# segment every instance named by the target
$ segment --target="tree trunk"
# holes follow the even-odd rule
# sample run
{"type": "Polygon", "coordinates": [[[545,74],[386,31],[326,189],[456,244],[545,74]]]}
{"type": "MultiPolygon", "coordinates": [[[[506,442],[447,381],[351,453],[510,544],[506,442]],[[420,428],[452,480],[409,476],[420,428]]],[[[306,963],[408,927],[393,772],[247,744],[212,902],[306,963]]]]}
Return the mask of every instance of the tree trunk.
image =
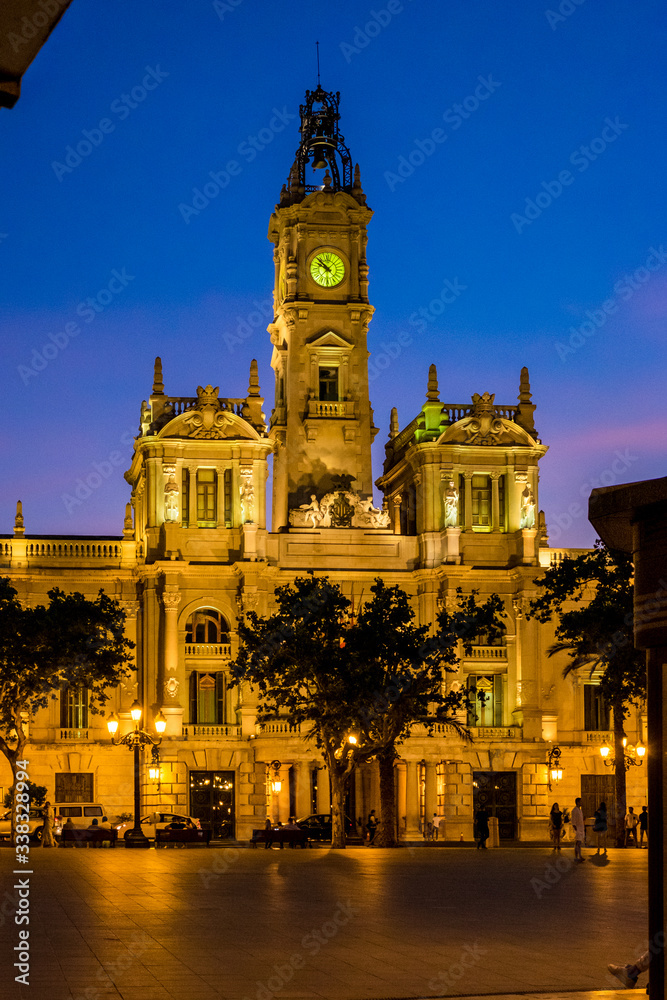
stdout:
{"type": "Polygon", "coordinates": [[[393,746],[377,754],[380,779],[380,825],[374,840],[374,846],[379,847],[396,847],[398,843],[396,833],[396,810],[394,765],[396,754],[393,746]]]}
{"type": "Polygon", "coordinates": [[[345,849],[346,842],[344,814],[346,781],[346,775],[339,773],[335,767],[330,767],[330,774],[332,801],[332,848],[345,849]]]}
{"type": "Polygon", "coordinates": [[[616,810],[616,847],[625,847],[626,784],[625,753],[622,741],[624,734],[624,714],[622,702],[618,701],[613,706],[614,732],[615,786],[616,810]]]}

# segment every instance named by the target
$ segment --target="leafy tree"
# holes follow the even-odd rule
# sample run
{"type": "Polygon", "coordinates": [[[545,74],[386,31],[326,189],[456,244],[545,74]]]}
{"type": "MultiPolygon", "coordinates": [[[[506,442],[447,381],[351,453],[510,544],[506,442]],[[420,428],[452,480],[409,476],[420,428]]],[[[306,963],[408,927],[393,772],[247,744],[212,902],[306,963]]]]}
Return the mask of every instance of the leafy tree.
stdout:
{"type": "Polygon", "coordinates": [[[322,753],[329,770],[332,793],[332,846],[343,848],[345,843],[343,815],[345,791],[356,766],[377,756],[380,765],[382,822],[377,844],[395,844],[393,767],[397,744],[407,736],[414,720],[425,721],[430,731],[436,722],[446,718],[463,731],[453,714],[465,697],[463,693],[444,692],[443,671],[454,667],[460,635],[490,629],[501,602],[496,598],[472,623],[469,613],[475,598],[461,599],[458,612],[440,614],[438,634],[429,636],[430,626],[415,626],[407,595],[397,587],[387,587],[378,579],[372,588],[373,598],[356,613],[338,587],[326,579],[298,578],[293,584],[276,590],[277,612],[264,620],[252,611],[239,626],[241,649],[232,671],[236,681],[243,679],[255,686],[260,694],[259,719],[282,716],[293,726],[304,725],[322,753]]]}
{"type": "Polygon", "coordinates": [[[548,651],[549,657],[565,651],[570,658],[563,675],[589,666],[591,675],[600,670],[600,691],[607,707],[613,711],[617,839],[618,846],[623,846],[624,838],[623,821],[626,810],[626,776],[623,751],[624,723],[631,705],[640,705],[646,697],[646,670],[644,653],[634,648],[633,623],[633,564],[629,554],[608,549],[597,539],[594,549],[574,559],[566,559],[547,570],[542,578],[535,581],[543,593],[530,604],[530,615],[543,623],[556,620],[556,642],[548,651]]]}
{"type": "MultiPolygon", "coordinates": [[[[45,708],[58,690],[68,686],[87,687],[90,712],[100,713],[112,690],[129,672],[126,665],[131,661],[130,652],[134,644],[124,636],[125,615],[119,604],[101,591],[93,602],[78,593],[66,594],[57,588],[48,592],[49,606],[23,607],[8,578],[0,578],[0,749],[9,762],[13,772],[12,802],[15,794],[16,774],[24,760],[27,741],[26,728],[39,710],[45,708]]],[[[14,836],[15,811],[12,807],[12,832],[14,836]]]]}
{"type": "MultiPolygon", "coordinates": [[[[47,786],[39,786],[28,779],[25,791],[29,798],[28,804],[30,808],[42,808],[45,804],[47,792],[47,786]]],[[[12,806],[13,798],[13,793],[11,789],[4,795],[4,806],[9,809],[12,806]]]]}

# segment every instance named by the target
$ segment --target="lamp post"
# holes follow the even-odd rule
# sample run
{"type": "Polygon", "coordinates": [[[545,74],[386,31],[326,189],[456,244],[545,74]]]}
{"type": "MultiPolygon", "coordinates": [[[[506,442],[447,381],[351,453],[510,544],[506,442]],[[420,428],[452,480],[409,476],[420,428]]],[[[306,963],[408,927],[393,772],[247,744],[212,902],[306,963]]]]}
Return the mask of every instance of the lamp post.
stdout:
{"type": "Polygon", "coordinates": [[[149,842],[141,829],[140,780],[140,770],[141,754],[145,746],[151,745],[152,749],[152,763],[154,767],[159,765],[159,753],[157,748],[161,742],[161,737],[166,728],[166,720],[161,710],[155,719],[155,728],[158,734],[157,739],[144,730],[139,728],[142,712],[141,706],[136,699],[130,709],[131,716],[135,726],[134,730],[117,739],[115,737],[119,724],[117,715],[113,712],[107,721],[107,725],[113,746],[124,745],[134,753],[134,828],[126,831],[124,837],[126,847],[149,847],[149,842]]]}
{"type": "MultiPolygon", "coordinates": [[[[628,747],[629,753],[625,753],[625,749],[627,745],[627,738],[624,736],[622,740],[623,749],[622,756],[622,762],[626,771],[632,766],[641,766],[646,752],[646,748],[641,741],[634,747],[632,746],[628,747]]],[[[605,766],[615,767],[616,763],[616,756],[610,756],[612,750],[605,740],[600,747],[600,753],[603,759],[605,766]]]]}

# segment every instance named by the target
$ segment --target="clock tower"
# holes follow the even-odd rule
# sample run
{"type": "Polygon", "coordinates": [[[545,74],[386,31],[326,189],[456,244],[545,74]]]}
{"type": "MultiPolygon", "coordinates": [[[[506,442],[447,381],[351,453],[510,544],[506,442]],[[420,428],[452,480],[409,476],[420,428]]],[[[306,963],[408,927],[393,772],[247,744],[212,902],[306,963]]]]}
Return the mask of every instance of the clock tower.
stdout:
{"type": "Polygon", "coordinates": [[[370,498],[372,494],[371,444],[376,432],[369,400],[367,330],[374,311],[368,300],[367,226],[372,215],[361,186],[358,165],[353,172],[350,155],[339,129],[339,94],[326,92],[318,85],[300,106],[301,140],[292,169],[270,221],[268,236],[275,246],[274,320],[268,328],[273,346],[272,364],[276,379],[275,404],[270,423],[270,435],[274,443],[273,531],[288,530],[291,512],[339,488],[370,498]]]}

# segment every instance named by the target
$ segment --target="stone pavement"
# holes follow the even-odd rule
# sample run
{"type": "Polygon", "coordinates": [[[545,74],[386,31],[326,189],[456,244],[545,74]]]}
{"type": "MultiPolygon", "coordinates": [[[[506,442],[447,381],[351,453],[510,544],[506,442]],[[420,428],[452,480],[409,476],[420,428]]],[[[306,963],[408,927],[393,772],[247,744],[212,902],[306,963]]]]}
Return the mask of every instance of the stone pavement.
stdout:
{"type": "Polygon", "coordinates": [[[496,997],[519,994],[547,1000],[586,990],[599,1000],[624,993],[606,971],[607,962],[628,962],[641,953],[646,937],[647,851],[609,850],[609,865],[571,864],[571,850],[555,857],[547,848],[496,849],[480,852],[467,848],[381,851],[359,847],[336,853],[327,848],[308,850],[193,849],[129,850],[33,849],[30,855],[30,987],[14,983],[18,931],[12,915],[14,877],[14,851],[0,850],[2,927],[0,1000],[245,1000],[379,1000],[383,998],[496,997]]]}

